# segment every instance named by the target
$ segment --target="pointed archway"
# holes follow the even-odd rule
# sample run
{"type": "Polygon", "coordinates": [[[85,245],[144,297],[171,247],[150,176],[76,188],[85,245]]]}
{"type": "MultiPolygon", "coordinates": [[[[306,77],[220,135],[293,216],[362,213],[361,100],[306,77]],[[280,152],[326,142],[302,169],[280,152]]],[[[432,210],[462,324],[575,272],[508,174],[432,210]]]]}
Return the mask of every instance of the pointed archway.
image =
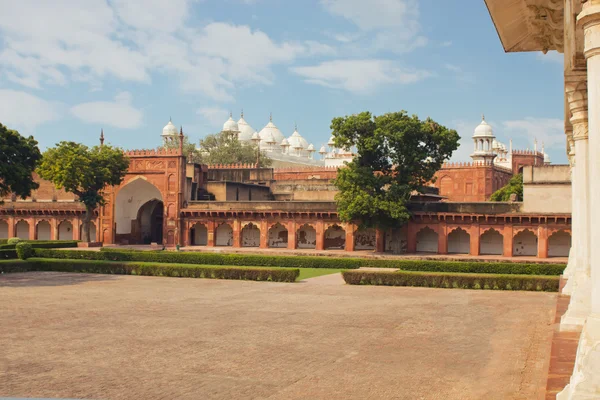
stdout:
{"type": "Polygon", "coordinates": [[[140,177],[131,181],[121,188],[116,196],[115,207],[116,243],[131,244],[140,244],[163,243],[164,236],[164,207],[162,195],[158,188],[144,178],[140,177]]]}

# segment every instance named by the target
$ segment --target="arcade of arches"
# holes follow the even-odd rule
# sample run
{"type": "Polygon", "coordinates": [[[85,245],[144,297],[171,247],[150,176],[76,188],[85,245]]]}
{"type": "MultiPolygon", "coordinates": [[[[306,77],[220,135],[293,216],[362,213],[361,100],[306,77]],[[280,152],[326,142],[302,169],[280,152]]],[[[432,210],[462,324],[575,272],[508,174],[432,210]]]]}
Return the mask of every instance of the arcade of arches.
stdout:
{"type": "Polygon", "coordinates": [[[363,229],[351,224],[319,220],[304,222],[289,220],[270,221],[266,220],[220,219],[202,219],[186,219],[187,233],[184,239],[184,245],[199,246],[216,246],[330,250],[358,251],[363,250],[376,250],[392,254],[415,253],[512,256],[551,257],[568,257],[571,244],[570,227],[563,221],[554,220],[552,224],[529,221],[521,227],[510,224],[491,226],[464,221],[463,223],[449,223],[445,221],[435,221],[416,223],[411,221],[401,228],[385,231],[379,231],[375,229],[363,229]]]}

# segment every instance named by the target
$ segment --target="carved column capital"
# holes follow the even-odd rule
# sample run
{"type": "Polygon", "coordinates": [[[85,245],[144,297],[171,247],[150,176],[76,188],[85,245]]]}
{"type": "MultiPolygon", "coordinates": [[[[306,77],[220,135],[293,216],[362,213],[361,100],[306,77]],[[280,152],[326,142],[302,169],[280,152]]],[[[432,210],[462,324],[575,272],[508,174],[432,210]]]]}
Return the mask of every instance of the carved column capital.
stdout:
{"type": "Polygon", "coordinates": [[[573,140],[586,140],[588,137],[588,100],[587,79],[583,78],[565,81],[565,91],[569,108],[571,115],[570,120],[573,130],[573,140]]]}

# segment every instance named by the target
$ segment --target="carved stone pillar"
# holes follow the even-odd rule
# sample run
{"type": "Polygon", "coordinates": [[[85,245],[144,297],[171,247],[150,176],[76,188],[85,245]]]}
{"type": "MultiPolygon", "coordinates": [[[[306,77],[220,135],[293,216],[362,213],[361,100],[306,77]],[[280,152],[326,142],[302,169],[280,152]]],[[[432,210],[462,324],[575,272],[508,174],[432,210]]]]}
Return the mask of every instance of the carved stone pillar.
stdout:
{"type": "Polygon", "coordinates": [[[561,292],[566,295],[571,295],[574,279],[570,279],[574,274],[576,263],[576,254],[578,245],[576,235],[578,233],[577,202],[576,195],[577,181],[575,157],[575,147],[573,137],[573,130],[571,124],[566,131],[568,150],[568,158],[570,167],[572,202],[571,223],[572,239],[567,266],[563,272],[563,277],[567,279],[567,282],[561,292]]]}
{"type": "Polygon", "coordinates": [[[37,233],[36,225],[37,221],[35,219],[31,218],[28,222],[29,222],[29,239],[32,240],[37,240],[37,236],[36,231],[37,233]]]}
{"type": "Polygon", "coordinates": [[[480,227],[479,222],[473,222],[471,227],[470,230],[470,255],[475,256],[479,256],[480,254],[480,227]]]}
{"type": "Polygon", "coordinates": [[[287,248],[291,250],[295,250],[297,248],[296,229],[297,229],[295,221],[291,221],[287,223],[288,235],[288,246],[287,248]]]}
{"type": "Polygon", "coordinates": [[[215,237],[215,222],[211,220],[212,221],[208,221],[207,226],[207,246],[210,247],[214,247],[216,242],[215,237]]]}
{"type": "Polygon", "coordinates": [[[448,252],[447,228],[446,221],[440,221],[438,225],[438,254],[447,254],[448,252]]]}
{"type": "Polygon", "coordinates": [[[548,231],[546,225],[539,225],[538,228],[538,239],[537,258],[548,258],[548,231]]]}
{"type": "MultiPolygon", "coordinates": [[[[589,251],[591,290],[591,311],[585,322],[580,338],[574,370],[568,386],[556,397],[560,400],[570,400],[597,399],[600,395],[600,245],[600,206],[600,140],[600,0],[589,0],[583,3],[582,12],[577,16],[578,24],[584,28],[584,52],[587,62],[588,104],[589,114],[589,157],[588,172],[589,204],[595,207],[589,207],[589,217],[590,223],[588,247],[589,251]]],[[[576,159],[577,169],[581,166],[580,160],[576,159]]],[[[580,154],[576,144],[576,158],[580,154]]],[[[580,191],[576,196],[582,196],[580,191]]],[[[577,185],[581,188],[580,180],[577,185]]]]}
{"type": "Polygon", "coordinates": [[[513,228],[512,222],[505,222],[503,232],[503,257],[513,257],[513,245],[514,241],[513,228]]]}
{"type": "Polygon", "coordinates": [[[236,218],[233,222],[233,226],[232,231],[233,229],[233,240],[232,247],[237,248],[241,247],[242,240],[241,235],[242,234],[241,230],[241,224],[240,220],[236,218]]]}
{"type": "Polygon", "coordinates": [[[355,237],[356,225],[351,223],[347,223],[345,227],[345,251],[349,251],[350,252],[355,250],[355,237]]]}
{"type": "Polygon", "coordinates": [[[316,223],[316,250],[323,250],[324,248],[324,236],[325,232],[324,228],[324,224],[322,220],[318,220],[316,223]]]}
{"type": "Polygon", "coordinates": [[[563,292],[571,295],[569,307],[561,319],[561,330],[580,330],[590,312],[591,298],[590,249],[590,195],[589,190],[590,186],[589,177],[588,100],[588,92],[586,76],[576,79],[569,79],[566,83],[566,93],[571,113],[571,123],[573,127],[574,166],[574,180],[572,190],[573,201],[572,220],[572,241],[576,243],[572,260],[574,266],[569,273],[568,287],[563,292]]]}
{"type": "Polygon", "coordinates": [[[9,239],[15,237],[15,219],[13,216],[9,216],[8,219],[7,224],[8,222],[8,237],[9,239]]]}

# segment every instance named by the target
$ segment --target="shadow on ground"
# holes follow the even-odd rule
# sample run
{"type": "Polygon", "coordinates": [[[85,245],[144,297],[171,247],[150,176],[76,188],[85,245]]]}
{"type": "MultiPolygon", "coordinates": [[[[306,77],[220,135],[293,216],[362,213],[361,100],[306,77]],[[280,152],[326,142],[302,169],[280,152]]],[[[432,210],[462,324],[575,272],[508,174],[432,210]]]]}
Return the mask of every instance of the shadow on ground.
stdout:
{"type": "Polygon", "coordinates": [[[97,274],[87,274],[52,272],[26,272],[24,273],[13,273],[0,275],[0,287],[44,287],[65,286],[76,285],[88,282],[95,282],[115,280],[119,277],[115,275],[97,274]]]}

